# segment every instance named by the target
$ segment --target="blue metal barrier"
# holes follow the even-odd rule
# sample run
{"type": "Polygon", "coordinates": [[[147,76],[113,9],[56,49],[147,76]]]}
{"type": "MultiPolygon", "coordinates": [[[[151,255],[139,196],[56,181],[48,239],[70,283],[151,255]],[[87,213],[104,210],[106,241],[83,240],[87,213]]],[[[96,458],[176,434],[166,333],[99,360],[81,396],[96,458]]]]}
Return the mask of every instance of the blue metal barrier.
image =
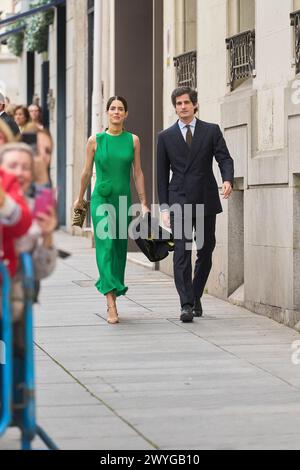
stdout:
{"type": "Polygon", "coordinates": [[[31,256],[28,254],[21,254],[21,261],[23,276],[23,284],[25,295],[24,326],[24,353],[20,358],[14,355],[12,343],[12,328],[10,310],[10,284],[9,277],[4,265],[0,263],[0,274],[2,278],[2,318],[0,321],[0,333],[2,330],[2,337],[6,347],[6,363],[1,368],[3,367],[0,401],[4,401],[1,410],[0,437],[9,426],[16,426],[20,428],[22,434],[21,445],[22,450],[31,450],[31,442],[38,435],[48,448],[52,450],[57,450],[56,446],[49,436],[45,432],[36,422],[34,355],[33,320],[33,314],[32,310],[34,295],[34,276],[31,256]]]}
{"type": "Polygon", "coordinates": [[[2,282],[1,303],[2,318],[0,320],[0,338],[3,349],[3,364],[0,364],[0,380],[1,390],[0,401],[1,405],[0,407],[1,411],[0,424],[0,437],[5,431],[11,421],[12,386],[12,330],[10,308],[10,278],[7,270],[4,264],[0,261],[0,277],[2,282]]]}
{"type": "Polygon", "coordinates": [[[33,347],[34,343],[33,332],[33,323],[32,310],[34,295],[34,277],[31,257],[27,254],[22,254],[21,259],[23,275],[23,285],[25,293],[25,332],[25,349],[24,372],[24,400],[26,400],[26,406],[24,407],[22,421],[23,421],[22,434],[22,448],[25,450],[30,448],[30,442],[34,438],[36,431],[36,420],[35,405],[34,386],[35,382],[34,365],[34,351],[33,347]]]}

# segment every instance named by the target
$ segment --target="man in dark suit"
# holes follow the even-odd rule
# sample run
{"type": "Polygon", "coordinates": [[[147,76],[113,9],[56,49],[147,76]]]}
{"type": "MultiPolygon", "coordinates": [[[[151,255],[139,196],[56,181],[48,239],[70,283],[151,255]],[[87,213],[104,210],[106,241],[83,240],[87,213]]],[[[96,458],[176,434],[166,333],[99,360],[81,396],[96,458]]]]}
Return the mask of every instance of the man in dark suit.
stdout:
{"type": "Polygon", "coordinates": [[[10,128],[14,135],[16,136],[20,134],[20,132],[19,128],[15,122],[5,111],[5,99],[4,95],[0,92],[0,119],[4,120],[6,123],[10,128]]]}
{"type": "Polygon", "coordinates": [[[172,101],[179,119],[174,125],[160,133],[158,137],[157,154],[157,169],[158,193],[162,214],[163,224],[172,229],[175,241],[174,260],[174,277],[181,304],[181,322],[192,322],[194,316],[202,316],[201,297],[212,266],[212,254],[216,244],[215,236],[216,214],[222,212],[218,188],[213,172],[213,156],[218,163],[223,182],[222,190],[223,198],[227,199],[232,191],[234,173],[233,162],[220,129],[218,125],[205,122],[194,117],[197,110],[197,92],[189,87],[178,87],[172,94],[172,101]],[[193,228],[196,232],[197,257],[195,267],[194,277],[192,277],[191,246],[193,228]],[[198,237],[199,221],[201,219],[203,235],[198,237]],[[201,212],[198,207],[204,207],[204,217],[198,216],[201,212]],[[170,209],[175,205],[179,206],[180,211],[170,209]],[[170,182],[170,169],[172,173],[172,178],[170,182]]]}

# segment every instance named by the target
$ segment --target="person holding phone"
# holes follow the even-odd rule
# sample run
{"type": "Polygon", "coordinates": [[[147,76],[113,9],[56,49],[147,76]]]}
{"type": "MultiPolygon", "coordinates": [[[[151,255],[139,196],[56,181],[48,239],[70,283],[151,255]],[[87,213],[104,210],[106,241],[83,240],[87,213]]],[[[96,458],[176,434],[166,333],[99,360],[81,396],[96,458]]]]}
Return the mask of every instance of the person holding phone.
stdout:
{"type": "Polygon", "coordinates": [[[8,269],[11,276],[15,274],[17,267],[17,256],[15,248],[15,242],[18,238],[23,236],[28,230],[31,224],[32,220],[31,214],[16,177],[6,172],[0,168],[0,209],[1,253],[1,257],[8,262],[8,269]]]}
{"type": "Polygon", "coordinates": [[[0,150],[0,168],[9,174],[15,175],[20,185],[22,192],[26,197],[27,203],[31,211],[33,218],[33,222],[27,233],[16,242],[16,247],[19,253],[27,251],[32,253],[37,249],[41,258],[37,264],[36,269],[39,279],[48,276],[54,269],[56,258],[56,250],[53,243],[53,233],[57,225],[57,219],[55,207],[55,200],[53,194],[45,196],[41,190],[40,195],[40,201],[29,195],[29,191],[34,180],[33,174],[34,162],[33,152],[29,146],[23,143],[16,143],[3,146],[0,150]]]}

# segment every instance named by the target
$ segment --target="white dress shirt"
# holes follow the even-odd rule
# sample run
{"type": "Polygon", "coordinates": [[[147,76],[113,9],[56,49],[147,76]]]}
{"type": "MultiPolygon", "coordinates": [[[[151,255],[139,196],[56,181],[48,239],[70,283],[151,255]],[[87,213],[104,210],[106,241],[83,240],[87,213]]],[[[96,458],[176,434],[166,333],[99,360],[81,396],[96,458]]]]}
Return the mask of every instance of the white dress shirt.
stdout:
{"type": "MultiPolygon", "coordinates": [[[[179,119],[178,124],[180,129],[183,137],[186,142],[187,124],[185,123],[184,123],[180,120],[179,119]]],[[[192,135],[194,135],[196,124],[196,119],[194,116],[194,119],[187,125],[189,125],[192,133],[192,135]]]]}

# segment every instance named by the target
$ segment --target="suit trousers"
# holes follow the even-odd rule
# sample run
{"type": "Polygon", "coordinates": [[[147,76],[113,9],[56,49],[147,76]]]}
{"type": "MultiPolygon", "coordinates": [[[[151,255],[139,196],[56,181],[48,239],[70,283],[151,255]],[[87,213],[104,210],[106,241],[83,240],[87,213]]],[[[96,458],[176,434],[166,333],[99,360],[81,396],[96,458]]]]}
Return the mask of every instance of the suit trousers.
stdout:
{"type": "Polygon", "coordinates": [[[192,217],[188,218],[175,219],[171,212],[171,226],[174,238],[175,244],[173,263],[174,263],[174,277],[176,288],[180,298],[181,307],[187,304],[193,306],[196,298],[201,298],[212,266],[212,254],[216,244],[215,232],[216,220],[216,215],[208,215],[203,217],[204,221],[204,228],[202,222],[192,217]],[[192,274],[192,250],[193,234],[197,252],[194,273],[194,277],[192,274]]]}

